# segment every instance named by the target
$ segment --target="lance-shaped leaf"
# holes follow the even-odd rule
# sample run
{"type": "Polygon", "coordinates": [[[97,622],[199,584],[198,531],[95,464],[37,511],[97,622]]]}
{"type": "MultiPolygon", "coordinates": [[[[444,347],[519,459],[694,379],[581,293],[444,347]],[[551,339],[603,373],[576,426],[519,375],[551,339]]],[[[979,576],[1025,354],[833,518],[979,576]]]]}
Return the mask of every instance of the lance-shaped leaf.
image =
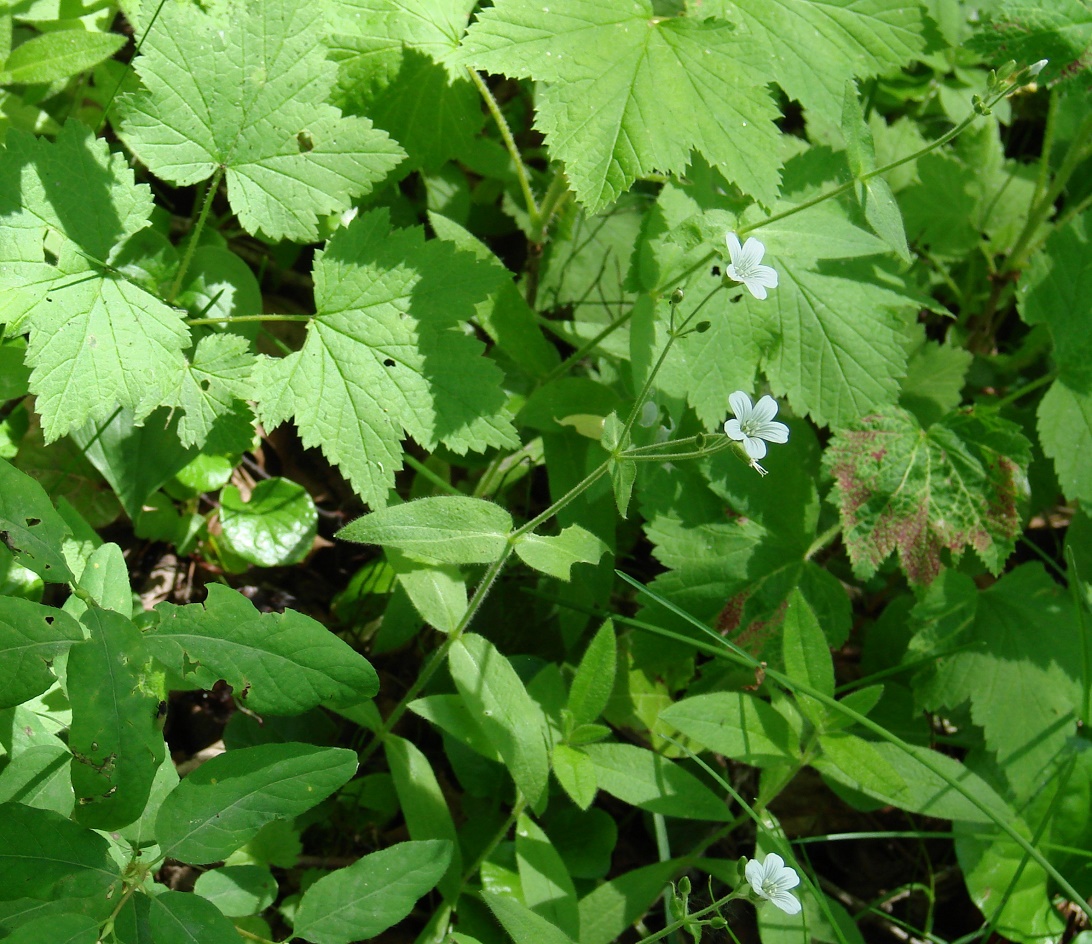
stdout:
{"type": "Polygon", "coordinates": [[[210,583],[206,603],[180,606],[163,602],[157,608],[161,621],[144,636],[148,650],[167,666],[201,687],[211,688],[220,678],[230,683],[236,696],[251,710],[279,715],[298,714],[324,703],[350,705],[371,697],[378,691],[378,677],[368,661],[321,624],[299,612],[261,613],[241,593],[210,583]]]}
{"type": "Polygon", "coordinates": [[[1029,445],[1015,425],[996,417],[953,412],[925,430],[913,415],[897,407],[865,417],[856,427],[837,433],[823,459],[835,480],[834,499],[840,509],[845,543],[856,573],[867,580],[892,551],[897,550],[901,566],[913,584],[930,583],[942,569],[941,551],[946,548],[956,557],[972,546],[993,573],[998,573],[1013,548],[1020,521],[1017,509],[1020,485],[1029,459],[1029,445]]]}
{"type": "Polygon", "coordinates": [[[209,760],[187,776],[164,800],[155,823],[155,836],[165,855],[198,865],[223,860],[274,820],[295,817],[316,805],[351,778],[358,767],[355,753],[346,749],[317,747],[298,743],[274,743],[228,751],[209,760]]]}
{"type": "Polygon", "coordinates": [[[249,233],[260,231],[273,239],[316,240],[319,215],[342,211],[384,177],[404,156],[400,148],[365,118],[346,118],[327,101],[336,76],[336,66],[326,60],[322,44],[324,5],[293,0],[264,0],[260,3],[238,1],[227,4],[226,15],[213,18],[190,4],[168,4],[146,35],[134,66],[145,87],[123,103],[123,139],[155,174],[178,185],[196,184],[224,167],[230,204],[249,233]]]}
{"type": "Polygon", "coordinates": [[[0,538],[19,564],[36,573],[46,581],[65,582],[74,578],[61,551],[62,542],[69,533],[69,528],[37,481],[0,458],[0,538]]]}
{"type": "Polygon", "coordinates": [[[158,690],[157,680],[141,636],[132,622],[114,611],[93,607],[84,612],[81,620],[90,632],[91,639],[71,647],[67,667],[68,692],[72,707],[69,745],[74,758],[71,767],[73,789],[77,798],[76,819],[97,829],[116,829],[137,820],[146,805],[156,771],[165,757],[165,745],[159,725],[159,703],[164,694],[158,690]]]}
{"type": "Polygon", "coordinates": [[[481,13],[467,34],[460,57],[470,65],[515,77],[530,77],[546,83],[538,96],[536,124],[544,133],[552,155],[565,163],[567,175],[582,202],[593,212],[615,201],[638,177],[653,172],[682,172],[689,163],[691,150],[696,148],[731,181],[767,204],[775,197],[779,179],[775,152],[777,111],[765,87],[771,75],[753,70],[752,39],[727,21],[712,19],[704,10],[700,16],[656,16],[652,0],[562,0],[545,4],[535,0],[502,0],[481,13]]]}
{"type": "Polygon", "coordinates": [[[134,410],[139,423],[177,386],[185,363],[182,353],[189,332],[176,311],[108,267],[128,237],[147,225],[152,203],[148,187],[134,185],[132,172],[121,154],[113,154],[79,122],[69,122],[54,143],[12,130],[0,155],[0,322],[8,322],[8,333],[29,333],[26,361],[33,368],[30,383],[48,442],[91,420],[105,421],[119,405],[134,410]],[[46,254],[46,236],[55,255],[46,254]]]}
{"type": "Polygon", "coordinates": [[[528,566],[561,580],[567,581],[571,580],[571,567],[578,563],[597,563],[608,548],[602,540],[580,525],[571,525],[555,536],[545,536],[531,533],[522,536],[515,545],[515,552],[528,566]]]}
{"type": "Polygon", "coordinates": [[[343,944],[373,938],[408,915],[419,898],[434,887],[446,870],[451,859],[452,843],[447,840],[428,840],[401,843],[363,857],[352,865],[320,878],[302,895],[295,919],[294,932],[300,937],[318,944],[343,944]]]}
{"type": "Polygon", "coordinates": [[[2,596],[0,600],[0,708],[14,707],[46,690],[55,680],[49,666],[53,658],[65,651],[75,642],[82,642],[84,637],[79,624],[65,612],[24,599],[2,596]]]}
{"type": "Polygon", "coordinates": [[[428,450],[441,443],[461,454],[500,445],[519,446],[504,407],[500,369],[481,356],[482,345],[457,327],[496,286],[490,266],[440,240],[425,241],[422,228],[392,230],[385,209],[364,214],[336,233],[316,259],[314,270],[316,311],[302,350],[283,358],[263,361],[257,375],[262,421],[270,428],[294,415],[305,445],[321,447],[326,457],[339,466],[363,499],[373,506],[383,506],[401,463],[401,441],[407,433],[428,450]]]}

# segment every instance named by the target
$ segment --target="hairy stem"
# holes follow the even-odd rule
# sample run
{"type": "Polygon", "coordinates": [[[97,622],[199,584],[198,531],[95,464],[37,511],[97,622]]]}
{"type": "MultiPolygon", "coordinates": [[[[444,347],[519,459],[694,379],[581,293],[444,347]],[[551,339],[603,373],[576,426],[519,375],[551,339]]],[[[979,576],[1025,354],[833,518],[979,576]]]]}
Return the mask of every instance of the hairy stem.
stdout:
{"type": "Polygon", "coordinates": [[[191,262],[224,172],[223,166],[217,168],[208,184],[200,212],[190,234],[187,247],[174,281],[165,300],[168,305],[172,305],[181,289],[182,284],[191,262]]]}

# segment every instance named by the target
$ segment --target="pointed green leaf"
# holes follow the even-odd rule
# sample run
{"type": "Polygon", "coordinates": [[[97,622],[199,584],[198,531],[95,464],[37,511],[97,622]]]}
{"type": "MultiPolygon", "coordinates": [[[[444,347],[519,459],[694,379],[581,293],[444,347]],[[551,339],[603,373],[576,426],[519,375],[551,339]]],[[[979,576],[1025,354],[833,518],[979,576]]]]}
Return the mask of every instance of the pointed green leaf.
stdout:
{"type": "Polygon", "coordinates": [[[261,4],[231,3],[229,16],[214,17],[188,4],[168,4],[142,41],[141,55],[133,62],[144,89],[123,101],[122,138],[157,176],[183,186],[205,180],[219,168],[225,169],[229,201],[247,232],[305,242],[318,238],[318,216],[347,210],[353,198],[366,193],[400,161],[404,152],[365,118],[347,118],[326,102],[335,78],[336,67],[325,59],[323,6],[291,0],[265,0],[261,4]]]}
{"type": "Polygon", "coordinates": [[[597,563],[609,547],[595,535],[576,524],[564,528],[560,534],[555,536],[544,536],[531,533],[521,536],[514,546],[515,552],[528,566],[561,580],[567,581],[571,580],[571,567],[577,563],[597,563]]]}
{"type": "Polygon", "coordinates": [[[12,51],[0,73],[0,84],[27,84],[56,82],[89,70],[98,63],[109,58],[126,43],[126,38],[117,34],[101,32],[90,32],[83,29],[62,29],[32,37],[12,51]]]}
{"type": "Polygon", "coordinates": [[[504,552],[513,526],[511,517],[505,509],[495,503],[469,497],[439,496],[405,503],[365,515],[340,530],[336,536],[343,540],[388,546],[413,555],[448,563],[490,563],[500,558],[504,552]]]}
{"type": "Polygon", "coordinates": [[[4,459],[0,458],[0,539],[13,554],[15,561],[50,582],[66,582],[74,579],[61,549],[65,539],[69,534],[69,527],[55,508],[40,484],[4,459]]]}
{"type": "Polygon", "coordinates": [[[375,508],[384,505],[402,458],[401,441],[407,433],[429,451],[441,442],[460,454],[496,446],[519,447],[504,405],[500,371],[482,355],[482,344],[464,333],[459,324],[473,316],[475,304],[486,297],[496,282],[490,267],[442,240],[425,241],[422,228],[392,230],[385,209],[361,215],[336,234],[316,257],[314,272],[317,313],[309,327],[302,350],[280,359],[261,362],[255,382],[260,392],[259,414],[269,429],[294,415],[305,446],[318,446],[340,468],[363,499],[375,508]]]}
{"type": "Polygon", "coordinates": [[[159,895],[149,896],[148,924],[156,944],[237,944],[239,937],[233,925],[216,906],[199,894],[174,891],[168,891],[159,895]]]}
{"type": "Polygon", "coordinates": [[[228,751],[209,760],[188,775],[165,799],[156,820],[156,837],[164,855],[197,865],[223,860],[275,819],[290,819],[314,807],[350,779],[358,768],[356,754],[349,750],[294,743],[274,743],[228,751]]]}
{"type": "Polygon", "coordinates": [[[352,865],[322,877],[304,892],[295,915],[294,934],[316,944],[343,944],[372,938],[406,917],[418,899],[434,887],[448,867],[452,846],[446,839],[401,843],[363,857],[352,865]]]}
{"type": "Polygon", "coordinates": [[[711,751],[756,766],[762,766],[796,757],[799,751],[798,741],[784,717],[766,702],[751,694],[740,692],[716,692],[688,697],[672,705],[660,713],[660,719],[711,751]]]}
{"type": "Polygon", "coordinates": [[[824,456],[824,463],[835,479],[835,501],[840,508],[845,542],[856,572],[867,580],[892,551],[897,550],[900,563],[912,583],[929,583],[940,573],[942,548],[958,557],[968,545],[973,547],[993,574],[999,573],[1012,549],[1021,524],[1016,505],[1023,472],[1029,460],[1029,447],[1016,425],[996,417],[954,412],[924,431],[912,415],[896,407],[866,417],[854,428],[837,434],[824,456]]]}
{"type": "Polygon", "coordinates": [[[109,844],[105,838],[54,812],[36,809],[17,803],[0,804],[0,820],[3,824],[6,840],[0,848],[0,900],[33,899],[49,902],[65,898],[84,898],[94,895],[104,896],[109,888],[119,880],[119,870],[109,853],[109,844]]]}
{"type": "MultiPolygon", "coordinates": [[[[128,619],[132,619],[133,593],[130,583],[128,565],[119,546],[111,542],[100,546],[88,557],[78,581],[78,587],[87,591],[99,606],[116,612],[128,619]]],[[[86,611],[88,604],[77,597],[71,597],[65,604],[66,611],[78,618],[86,611]]]]}
{"type": "Polygon", "coordinates": [[[23,599],[0,595],[0,708],[14,707],[47,690],[56,681],[49,665],[55,657],[68,650],[71,644],[84,641],[83,631],[77,622],[65,612],[23,599]]]}
{"type": "Polygon", "coordinates": [[[306,615],[290,609],[281,614],[258,612],[245,596],[224,586],[209,584],[205,603],[182,606],[164,603],[156,607],[161,620],[144,637],[149,651],[180,675],[210,689],[220,678],[232,685],[236,696],[253,711],[275,714],[298,714],[324,703],[350,705],[371,697],[378,691],[378,678],[370,664],[337,636],[306,615]]]}
{"type": "Polygon", "coordinates": [[[128,619],[115,611],[92,607],[80,617],[92,637],[70,649],[67,666],[68,693],[73,713],[68,742],[74,758],[71,768],[72,784],[77,799],[76,820],[98,829],[116,829],[135,821],[144,809],[157,768],[165,758],[165,746],[158,720],[158,706],[165,693],[137,628],[128,619]]]}
{"type": "Polygon", "coordinates": [[[595,798],[598,787],[595,768],[589,757],[581,751],[564,743],[556,743],[551,752],[551,767],[558,782],[576,805],[583,810],[588,810],[595,798]]]}
{"type": "Polygon", "coordinates": [[[532,911],[563,931],[575,940],[579,938],[579,917],[575,887],[564,862],[544,831],[524,813],[517,820],[515,835],[515,852],[524,902],[532,911]]]}
{"type": "Polygon", "coordinates": [[[628,744],[600,744],[585,745],[582,749],[594,763],[599,788],[628,803],[651,812],[682,818],[727,821],[730,817],[727,806],[715,793],[686,769],[672,761],[647,749],[628,744]]]}
{"type": "MultiPolygon", "coordinates": [[[[797,588],[789,594],[782,631],[782,648],[786,673],[791,679],[801,682],[829,697],[833,697],[835,680],[833,662],[826,638],[812,609],[797,588]]],[[[822,727],[827,708],[806,695],[800,693],[797,699],[801,709],[817,727],[822,727]]]]}
{"type": "Polygon", "coordinates": [[[616,201],[638,178],[654,171],[677,174],[689,164],[691,149],[697,149],[731,181],[767,204],[777,195],[775,108],[764,86],[768,78],[749,69],[748,36],[729,23],[709,16],[657,16],[652,0],[607,0],[591,4],[582,0],[559,0],[546,6],[536,0],[501,0],[481,13],[464,40],[460,59],[479,68],[545,83],[539,96],[537,126],[543,131],[552,155],[565,163],[567,174],[579,198],[592,213],[616,201]],[[688,122],[679,124],[678,115],[688,115],[688,122]]]}
{"type": "Polygon", "coordinates": [[[545,796],[549,770],[546,721],[541,708],[532,700],[512,665],[489,641],[480,636],[468,633],[455,642],[448,654],[448,666],[462,699],[470,706],[479,724],[509,770],[516,784],[531,806],[535,808],[545,796]]]}
{"type": "Polygon", "coordinates": [[[578,667],[571,685],[567,707],[572,714],[574,725],[590,724],[596,721],[606,708],[614,685],[617,661],[615,632],[612,621],[607,620],[600,628],[590,642],[578,667]]]}
{"type": "Polygon", "coordinates": [[[574,944],[574,940],[558,927],[511,896],[491,891],[484,891],[481,896],[515,944],[574,944]]]}
{"type": "Polygon", "coordinates": [[[271,905],[278,895],[278,887],[276,879],[267,867],[253,865],[224,866],[198,875],[194,888],[194,893],[212,902],[224,915],[235,917],[259,914],[271,905]]]}
{"type": "Polygon", "coordinates": [[[426,563],[412,559],[392,547],[387,547],[387,557],[397,576],[398,582],[421,617],[433,627],[445,633],[452,633],[467,612],[467,592],[465,579],[457,565],[452,564],[426,563]]]}

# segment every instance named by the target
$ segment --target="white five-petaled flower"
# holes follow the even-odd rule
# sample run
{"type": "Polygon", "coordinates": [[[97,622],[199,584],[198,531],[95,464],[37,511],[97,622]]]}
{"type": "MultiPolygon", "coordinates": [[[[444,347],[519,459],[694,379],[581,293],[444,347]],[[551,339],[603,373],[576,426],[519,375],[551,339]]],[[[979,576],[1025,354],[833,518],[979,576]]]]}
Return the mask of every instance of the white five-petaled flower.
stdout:
{"type": "Polygon", "coordinates": [[[735,417],[724,424],[724,432],[733,440],[742,442],[744,450],[751,461],[751,465],[762,474],[766,474],[765,470],[756,463],[767,454],[767,442],[786,443],[790,431],[784,423],[772,421],[778,410],[777,404],[770,395],[765,395],[753,406],[750,398],[744,391],[734,391],[728,398],[735,417]]]}
{"type": "Polygon", "coordinates": [[[745,866],[745,877],[758,898],[770,901],[790,916],[801,912],[801,902],[787,890],[799,885],[800,880],[795,870],[786,866],[782,857],[775,853],[769,853],[761,864],[752,858],[745,866]]]}
{"type": "Polygon", "coordinates": [[[742,282],[754,297],[764,300],[767,296],[766,288],[775,288],[778,283],[778,274],[772,267],[760,264],[765,250],[763,243],[751,236],[742,247],[737,236],[733,231],[726,234],[726,241],[732,263],[726,267],[726,275],[734,281],[742,282]]]}

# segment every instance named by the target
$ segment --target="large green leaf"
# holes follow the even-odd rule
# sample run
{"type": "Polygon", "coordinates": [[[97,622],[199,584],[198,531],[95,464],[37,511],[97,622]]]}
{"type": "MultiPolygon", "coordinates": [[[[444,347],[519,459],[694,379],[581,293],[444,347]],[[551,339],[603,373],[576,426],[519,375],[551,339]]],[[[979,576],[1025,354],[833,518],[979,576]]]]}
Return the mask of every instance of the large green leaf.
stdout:
{"type": "Polygon", "coordinates": [[[490,267],[442,240],[425,241],[421,228],[392,230],[385,209],[362,215],[337,233],[316,257],[314,272],[317,315],[309,325],[303,349],[279,360],[267,359],[258,367],[259,413],[269,428],[294,415],[305,445],[318,446],[340,468],[364,500],[375,507],[383,506],[401,463],[401,441],[406,433],[430,451],[441,443],[461,454],[494,446],[518,446],[506,413],[498,368],[481,356],[482,344],[463,332],[458,323],[473,316],[474,305],[489,293],[497,280],[490,267]]]}
{"type": "Polygon", "coordinates": [[[358,767],[355,753],[346,749],[317,747],[296,743],[276,743],[232,750],[209,760],[188,775],[165,799],[156,820],[155,835],[165,855],[198,865],[223,860],[274,820],[294,817],[315,806],[350,779],[358,767]]]}
{"type": "Polygon", "coordinates": [[[69,648],[74,642],[83,642],[84,636],[81,627],[71,616],[54,608],[14,597],[0,596],[0,708],[14,707],[41,693],[51,686],[55,680],[49,665],[55,657],[69,648]]]}
{"type": "Polygon", "coordinates": [[[149,897],[148,923],[156,944],[234,944],[240,939],[231,923],[216,906],[199,894],[168,891],[162,894],[149,897]]]}
{"type": "Polygon", "coordinates": [[[1021,279],[1018,295],[1019,310],[1025,321],[1048,326],[1054,342],[1058,376],[1039,406],[1039,433],[1044,452],[1053,459],[1059,482],[1067,497],[1092,503],[1092,334],[1089,330],[1092,312],[1092,216],[1085,214],[1051,235],[1043,250],[1034,256],[1025,277],[1021,279]]]}
{"type": "Polygon", "coordinates": [[[454,496],[438,496],[413,501],[376,511],[354,521],[338,532],[337,537],[346,540],[392,547],[403,552],[446,563],[490,563],[499,559],[505,550],[513,525],[511,515],[500,505],[480,499],[454,496]]]}
{"type": "Polygon", "coordinates": [[[764,86],[770,75],[747,68],[755,62],[747,36],[725,21],[702,16],[657,16],[652,0],[561,0],[544,5],[536,0],[502,0],[481,13],[463,41],[462,60],[479,68],[545,82],[537,101],[537,122],[554,157],[565,162],[567,174],[580,200],[593,212],[615,201],[639,177],[652,172],[680,172],[689,164],[691,149],[697,149],[731,181],[768,204],[775,197],[778,184],[775,119],[779,116],[764,86]]]}
{"type": "Polygon", "coordinates": [[[295,917],[295,934],[315,944],[343,944],[372,938],[407,916],[418,899],[434,887],[448,867],[452,846],[446,839],[401,843],[363,857],[353,864],[321,878],[307,889],[301,898],[295,917]]]}
{"type": "Polygon", "coordinates": [[[32,367],[31,384],[47,441],[53,440],[90,420],[105,421],[119,405],[134,410],[138,423],[163,401],[180,380],[185,363],[182,352],[189,332],[176,311],[108,267],[127,238],[147,225],[153,202],[148,187],[134,185],[132,172],[121,154],[114,154],[81,123],[68,122],[54,143],[12,130],[0,158],[0,298],[0,322],[8,322],[9,333],[29,333],[26,362],[32,367]],[[49,257],[46,251],[46,234],[52,234],[49,257]]]}
{"type": "Polygon", "coordinates": [[[854,428],[837,433],[823,458],[835,480],[834,498],[840,509],[845,543],[858,576],[869,578],[892,551],[897,550],[900,563],[912,583],[930,583],[942,569],[941,551],[946,549],[956,556],[972,546],[992,573],[999,573],[1012,549],[1021,524],[1017,508],[1023,474],[1029,460],[1029,446],[1017,426],[990,414],[952,413],[925,430],[907,410],[892,408],[863,418],[854,428]]]}
{"type": "Polygon", "coordinates": [[[181,606],[163,602],[157,609],[161,620],[144,636],[148,650],[182,676],[210,689],[220,678],[231,684],[237,697],[252,710],[274,714],[298,714],[324,703],[351,705],[373,696],[378,690],[378,678],[370,664],[337,636],[306,615],[290,609],[281,614],[259,612],[242,594],[216,584],[208,585],[206,603],[181,606]]]}
{"type": "Polygon", "coordinates": [[[489,641],[480,636],[468,633],[461,637],[451,648],[448,655],[448,666],[462,699],[472,710],[479,725],[504,761],[517,785],[533,808],[545,798],[549,769],[546,721],[541,708],[531,698],[512,665],[489,641]]]}
{"type": "Polygon", "coordinates": [[[799,754],[798,739],[783,716],[767,703],[749,693],[715,692],[682,699],[660,713],[661,720],[710,750],[725,756],[758,766],[782,762],[799,754]]]}
{"type": "Polygon", "coordinates": [[[76,819],[98,829],[116,829],[137,820],[146,805],[156,770],[165,758],[165,745],[158,721],[162,682],[151,661],[139,631],[130,620],[113,611],[92,606],[80,617],[92,638],[71,648],[67,665],[67,687],[73,713],[68,742],[74,758],[71,768],[72,784],[77,800],[76,819]]]}
{"type": "Polygon", "coordinates": [[[48,941],[52,944],[95,944],[99,939],[100,921],[90,916],[76,912],[43,915],[20,925],[3,938],[9,944],[38,944],[43,941],[48,941]]]}
{"type": "Polygon", "coordinates": [[[345,118],[327,102],[337,68],[326,60],[322,40],[324,6],[287,0],[240,1],[227,4],[229,15],[214,17],[189,4],[168,4],[142,41],[140,56],[133,62],[144,88],[123,102],[122,138],[156,175],[179,185],[195,184],[224,168],[230,203],[247,231],[304,242],[317,239],[319,215],[347,210],[353,198],[367,192],[399,162],[404,152],[365,118],[345,118]]]}
{"type": "Polygon", "coordinates": [[[0,847],[0,900],[33,899],[44,901],[102,895],[119,879],[118,867],[109,854],[109,844],[105,838],[54,812],[36,809],[17,803],[0,804],[0,820],[3,824],[6,840],[0,847]]]}
{"type": "Polygon", "coordinates": [[[994,64],[999,65],[1011,59],[1024,66],[1045,58],[1048,62],[1040,76],[1040,81],[1047,82],[1077,74],[1088,67],[1090,46],[1092,42],[1092,9],[1086,0],[1053,0],[1049,3],[1039,3],[1034,0],[1002,0],[985,8],[979,28],[970,41],[971,47],[987,55],[994,64]]]}

